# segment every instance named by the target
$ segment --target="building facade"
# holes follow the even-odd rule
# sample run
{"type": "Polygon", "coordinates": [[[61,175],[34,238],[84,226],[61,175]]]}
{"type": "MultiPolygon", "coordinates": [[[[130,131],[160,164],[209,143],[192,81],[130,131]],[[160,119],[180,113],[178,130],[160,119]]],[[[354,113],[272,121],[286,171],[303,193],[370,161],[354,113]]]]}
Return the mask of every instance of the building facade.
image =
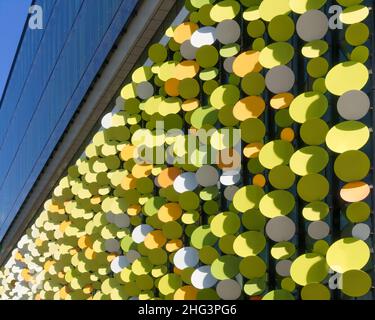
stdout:
{"type": "MultiPolygon", "coordinates": [[[[349,0],[326,1],[272,0],[187,0],[184,8],[174,7],[174,1],[161,1],[153,7],[148,1],[99,1],[96,7],[79,1],[71,7],[72,38],[88,26],[74,28],[84,7],[92,14],[90,28],[78,38],[87,59],[95,61],[89,48],[106,45],[76,99],[74,95],[84,78],[84,53],[67,40],[66,47],[73,46],[68,68],[61,55],[53,61],[62,63],[61,78],[54,77],[52,68],[39,97],[14,93],[15,99],[6,107],[6,97],[11,94],[11,77],[0,111],[4,111],[2,145],[13,145],[1,160],[1,180],[10,179],[9,189],[0,189],[3,236],[7,233],[5,265],[0,274],[0,298],[9,299],[203,299],[289,300],[373,299],[374,260],[373,251],[373,82],[374,15],[371,1],[349,0]],[[108,55],[119,36],[125,25],[137,31],[143,21],[150,34],[130,32],[136,44],[129,53],[130,42],[124,42],[124,49],[108,55]],[[36,180],[49,158],[51,164],[43,178],[47,186],[56,180],[51,194],[34,199],[36,180]],[[62,156],[74,144],[77,152],[70,153],[72,163],[50,157],[65,130],[66,136],[60,149],[62,156]],[[105,114],[99,125],[87,116],[94,106],[105,114]],[[23,98],[36,106],[17,115],[16,99],[24,107],[23,98]],[[102,41],[117,15],[121,17],[110,40],[102,41]],[[89,106],[81,106],[82,117],[72,122],[72,116],[85,97],[89,106]],[[96,87],[92,82],[106,58],[107,64],[96,87]],[[135,24],[134,9],[147,13],[135,24]],[[168,29],[167,19],[176,19],[168,29]],[[32,160],[24,166],[25,154],[32,160]],[[94,96],[86,96],[91,85],[94,96]],[[61,171],[53,168],[63,163],[61,171]],[[18,133],[5,138],[13,130],[18,133]],[[158,11],[163,18],[154,18],[158,11]],[[29,212],[35,212],[35,222],[29,212]]],[[[47,21],[54,10],[47,11],[47,21]]]]}

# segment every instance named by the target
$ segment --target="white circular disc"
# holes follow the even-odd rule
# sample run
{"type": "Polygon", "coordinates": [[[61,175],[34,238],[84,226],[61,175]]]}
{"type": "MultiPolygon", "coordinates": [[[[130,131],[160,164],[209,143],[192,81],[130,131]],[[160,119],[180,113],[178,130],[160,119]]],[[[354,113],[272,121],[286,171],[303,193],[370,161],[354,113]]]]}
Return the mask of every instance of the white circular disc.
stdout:
{"type": "Polygon", "coordinates": [[[191,247],[186,247],[179,249],[174,256],[173,261],[174,265],[180,270],[183,270],[190,267],[195,267],[199,262],[199,254],[197,250],[195,248],[191,247]]]}
{"type": "Polygon", "coordinates": [[[111,268],[112,272],[116,273],[116,274],[121,272],[124,268],[128,267],[130,264],[129,260],[124,256],[117,256],[111,263],[111,268]]]}
{"type": "Polygon", "coordinates": [[[191,280],[193,286],[198,289],[204,289],[213,287],[217,282],[217,281],[212,275],[210,266],[203,266],[198,268],[192,273],[191,280]]]}
{"type": "Polygon", "coordinates": [[[208,45],[212,45],[216,40],[216,28],[212,27],[204,27],[195,31],[192,36],[190,40],[193,47],[197,48],[201,48],[203,46],[208,45]]]}
{"type": "Polygon", "coordinates": [[[136,260],[140,258],[141,258],[141,254],[138,252],[134,250],[129,250],[129,251],[126,255],[126,257],[130,263],[132,263],[136,260]]]}
{"type": "Polygon", "coordinates": [[[290,275],[290,271],[292,263],[292,261],[288,260],[281,260],[283,261],[279,261],[276,265],[276,271],[280,276],[285,277],[289,277],[290,275]]]}
{"type": "Polygon", "coordinates": [[[239,182],[241,178],[240,173],[239,171],[225,171],[220,178],[220,181],[222,185],[229,186],[234,185],[239,182]]]}
{"type": "Polygon", "coordinates": [[[118,252],[120,249],[120,244],[118,240],[114,239],[107,239],[109,240],[105,240],[105,250],[109,252],[118,252]]]}
{"type": "Polygon", "coordinates": [[[232,201],[234,197],[235,193],[240,189],[236,186],[229,186],[225,188],[224,192],[224,196],[228,201],[232,201]]]}
{"type": "Polygon", "coordinates": [[[123,213],[124,214],[119,214],[115,215],[114,219],[114,223],[117,227],[121,228],[125,228],[129,227],[130,223],[130,219],[128,215],[123,213]]]}
{"type": "Polygon", "coordinates": [[[318,10],[309,10],[299,17],[296,27],[297,33],[301,39],[308,42],[321,39],[327,34],[329,26],[328,18],[322,11],[318,10]]]}
{"type": "Polygon", "coordinates": [[[112,127],[112,117],[113,117],[112,113],[107,113],[102,119],[101,124],[104,129],[108,129],[112,127]]]}
{"type": "Polygon", "coordinates": [[[308,233],[311,238],[316,240],[320,240],[325,238],[329,235],[330,231],[330,227],[329,226],[326,222],[322,221],[315,221],[310,224],[308,228],[308,233]]]}
{"type": "Polygon", "coordinates": [[[361,223],[355,225],[352,230],[352,236],[354,237],[362,240],[365,241],[369,238],[371,234],[371,230],[369,226],[367,224],[361,223]]]}
{"type": "Polygon", "coordinates": [[[152,227],[146,224],[143,224],[138,226],[133,230],[132,234],[132,238],[135,243],[142,243],[146,237],[150,232],[154,230],[152,227]]]}
{"type": "Polygon", "coordinates": [[[197,170],[196,175],[196,179],[199,185],[206,187],[217,185],[219,178],[219,174],[217,170],[213,167],[208,165],[203,166],[197,170]]]}
{"type": "Polygon", "coordinates": [[[154,95],[154,88],[151,83],[147,82],[143,82],[138,85],[136,90],[137,94],[138,97],[144,100],[148,99],[154,95]]]}
{"type": "Polygon", "coordinates": [[[359,120],[366,116],[369,111],[370,107],[370,100],[367,94],[362,91],[357,90],[353,90],[347,92],[340,97],[338,101],[337,107],[339,115],[346,120],[359,120]]]}
{"type": "Polygon", "coordinates": [[[176,192],[181,193],[182,193],[195,190],[198,186],[198,182],[197,182],[195,173],[189,172],[185,172],[177,177],[175,180],[173,185],[176,192]]]}
{"type": "Polygon", "coordinates": [[[196,55],[198,48],[194,47],[191,43],[190,40],[186,40],[180,47],[180,50],[181,54],[184,58],[188,60],[192,60],[196,58],[196,55]]]}
{"type": "Polygon", "coordinates": [[[293,88],[295,81],[295,73],[287,66],[283,65],[279,66],[273,68],[269,70],[266,76],[265,80],[267,88],[272,92],[276,94],[280,93],[284,93],[289,91],[293,88]]]}
{"type": "Polygon", "coordinates": [[[233,64],[236,58],[237,57],[229,57],[224,60],[223,66],[224,68],[227,73],[233,73],[233,64]]]}
{"type": "Polygon", "coordinates": [[[270,239],[276,242],[289,241],[295,235],[296,231],[296,227],[294,222],[289,218],[285,216],[279,216],[269,220],[266,226],[266,233],[270,239]]]}
{"type": "Polygon", "coordinates": [[[241,33],[241,29],[239,25],[236,21],[232,20],[224,20],[217,25],[216,32],[217,39],[223,44],[225,45],[235,43],[240,37],[241,33]]]}
{"type": "Polygon", "coordinates": [[[241,285],[236,281],[232,279],[228,279],[226,280],[221,281],[217,284],[216,291],[217,293],[221,299],[226,300],[236,300],[241,296],[242,290],[241,285]]]}

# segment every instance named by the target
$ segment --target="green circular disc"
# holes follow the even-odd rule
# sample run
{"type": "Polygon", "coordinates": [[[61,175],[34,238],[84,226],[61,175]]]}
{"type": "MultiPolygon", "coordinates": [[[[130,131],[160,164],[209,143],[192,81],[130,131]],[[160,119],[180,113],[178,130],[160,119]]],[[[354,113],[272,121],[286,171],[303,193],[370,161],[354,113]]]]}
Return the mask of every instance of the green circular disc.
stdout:
{"type": "Polygon", "coordinates": [[[321,57],[317,57],[310,60],[307,65],[307,71],[310,76],[314,78],[319,78],[325,76],[328,71],[329,67],[329,65],[326,59],[321,57]]]}
{"type": "Polygon", "coordinates": [[[247,27],[247,32],[251,37],[255,39],[255,38],[262,37],[266,29],[266,27],[263,21],[261,20],[256,20],[250,22],[247,27]]]}
{"type": "Polygon", "coordinates": [[[288,189],[292,187],[295,181],[295,175],[289,166],[283,165],[279,165],[281,166],[274,167],[269,173],[269,180],[272,186],[277,189],[288,189]]]}
{"type": "Polygon", "coordinates": [[[281,65],[285,65],[289,63],[292,59],[294,55],[294,50],[293,46],[286,42],[276,42],[269,45],[262,50],[259,57],[259,61],[262,66],[266,68],[271,69],[277,66],[281,65]]]}
{"type": "Polygon", "coordinates": [[[271,38],[275,41],[288,41],[293,35],[295,30],[295,26],[293,21],[289,16],[285,15],[281,15],[274,17],[270,22],[268,26],[268,32],[271,38]]]}
{"type": "Polygon", "coordinates": [[[285,290],[281,290],[274,290],[269,292],[264,296],[263,296],[262,300],[273,300],[277,301],[278,300],[282,301],[284,300],[286,301],[291,300],[295,300],[294,296],[289,292],[285,290]]]}
{"type": "Polygon", "coordinates": [[[167,58],[168,53],[166,47],[161,44],[158,43],[151,46],[150,47],[148,53],[150,59],[155,63],[160,63],[164,62],[167,58]]]}
{"type": "Polygon", "coordinates": [[[248,143],[257,142],[262,141],[266,133],[266,128],[263,122],[260,120],[256,118],[251,118],[242,122],[240,126],[242,140],[243,140],[248,143]]]}
{"type": "Polygon", "coordinates": [[[353,151],[348,151],[339,155],[336,160],[334,166],[334,170],[336,174],[342,181],[347,182],[359,181],[363,179],[368,175],[370,168],[371,164],[369,159],[367,155],[361,151],[351,150],[353,151]]]}
{"type": "Polygon", "coordinates": [[[303,176],[314,173],[318,173],[325,169],[329,161],[329,156],[326,150],[321,147],[315,146],[308,146],[310,147],[305,147],[301,149],[294,153],[290,160],[290,167],[293,172],[299,176],[303,176]]]}
{"type": "Polygon", "coordinates": [[[232,85],[223,85],[214,90],[210,98],[210,103],[214,108],[219,109],[220,109],[226,106],[233,106],[240,98],[240,91],[236,86],[232,85]]]}
{"type": "Polygon", "coordinates": [[[320,145],[324,143],[326,138],[326,136],[329,130],[329,127],[325,121],[321,119],[312,119],[307,121],[301,126],[300,131],[300,135],[303,141],[308,145],[320,145]]]}
{"type": "Polygon", "coordinates": [[[351,297],[360,297],[366,295],[370,290],[372,286],[372,279],[369,274],[361,270],[350,270],[345,272],[342,276],[342,292],[351,297]]]}
{"type": "Polygon", "coordinates": [[[241,274],[248,279],[254,279],[263,277],[266,272],[267,267],[265,263],[260,257],[256,256],[250,256],[245,258],[241,261],[239,265],[239,269],[241,274]]]}
{"type": "Polygon", "coordinates": [[[259,231],[263,232],[266,223],[266,219],[265,218],[258,209],[253,209],[247,211],[242,214],[242,223],[245,228],[251,231],[259,231]]]}
{"type": "Polygon", "coordinates": [[[346,211],[346,215],[349,220],[353,223],[361,223],[367,221],[369,218],[371,213],[371,209],[369,205],[367,203],[363,202],[354,202],[356,203],[352,203],[347,207],[346,211]]]}
{"type": "Polygon", "coordinates": [[[201,249],[205,246],[212,246],[216,243],[217,239],[217,237],[212,234],[210,227],[206,225],[207,226],[201,226],[194,230],[192,234],[190,239],[191,243],[192,246],[197,249],[201,249]]]}
{"type": "Polygon", "coordinates": [[[300,197],[304,200],[308,202],[320,201],[324,199],[328,195],[329,189],[329,183],[325,177],[321,175],[317,174],[310,174],[301,178],[297,185],[297,190],[300,197]]]}
{"type": "Polygon", "coordinates": [[[364,64],[366,63],[369,58],[370,54],[370,49],[365,46],[359,46],[354,48],[350,55],[350,60],[364,64]]]}
{"type": "Polygon", "coordinates": [[[289,111],[290,115],[292,119],[299,123],[304,123],[309,120],[314,119],[321,118],[326,112],[328,108],[328,99],[322,94],[318,92],[307,92],[300,95],[294,99],[290,106],[289,111]]]}
{"type": "Polygon", "coordinates": [[[291,143],[283,140],[276,140],[270,142],[264,146],[261,150],[259,154],[259,161],[264,167],[268,169],[272,169],[280,165],[287,165],[290,159],[294,152],[294,148],[291,143]]]}
{"type": "Polygon", "coordinates": [[[291,118],[289,113],[289,109],[283,109],[278,111],[277,110],[275,117],[275,121],[277,125],[278,126],[282,128],[290,127],[293,123],[293,119],[291,118]]]}
{"type": "Polygon", "coordinates": [[[277,190],[269,193],[264,196],[261,200],[259,204],[259,208],[262,214],[266,217],[271,219],[279,216],[283,216],[287,215],[294,209],[295,205],[295,199],[292,193],[284,190],[277,190]]]}
{"type": "Polygon", "coordinates": [[[251,96],[257,95],[261,95],[265,89],[265,80],[263,76],[259,73],[249,73],[242,79],[241,86],[243,91],[247,94],[251,96]]]}
{"type": "Polygon", "coordinates": [[[217,49],[214,47],[209,45],[205,45],[198,49],[197,53],[196,54],[196,60],[201,67],[205,68],[209,68],[213,67],[218,63],[219,55],[217,49]]]}
{"type": "Polygon", "coordinates": [[[200,91],[200,87],[198,81],[194,79],[188,78],[185,79],[180,81],[179,87],[178,90],[180,94],[181,97],[185,99],[191,99],[197,97],[200,91]]]}
{"type": "Polygon", "coordinates": [[[366,24],[362,23],[357,23],[350,25],[347,29],[345,34],[345,38],[348,43],[353,46],[358,46],[363,44],[369,39],[369,35],[370,35],[369,29],[366,24]]]}
{"type": "Polygon", "coordinates": [[[299,256],[293,263],[290,270],[292,279],[298,284],[302,286],[305,286],[311,283],[318,283],[325,279],[328,274],[328,270],[329,268],[324,257],[315,253],[310,253],[299,256]]]}
{"type": "Polygon", "coordinates": [[[263,279],[254,279],[247,281],[244,285],[244,292],[249,296],[256,296],[262,294],[266,289],[266,281],[263,279]]]}
{"type": "Polygon", "coordinates": [[[197,129],[201,129],[204,125],[213,125],[217,122],[218,118],[218,110],[217,110],[213,107],[206,107],[202,108],[199,108],[194,111],[193,112],[191,118],[191,123],[193,127],[197,129]]]}
{"type": "Polygon", "coordinates": [[[231,255],[225,255],[218,258],[212,263],[211,268],[211,272],[213,276],[214,277],[219,280],[223,280],[230,279],[236,276],[239,272],[239,265],[241,260],[239,257],[231,255]]]}
{"type": "Polygon", "coordinates": [[[319,283],[311,283],[301,289],[301,296],[302,300],[330,300],[331,296],[330,290],[324,285],[319,283]]]}

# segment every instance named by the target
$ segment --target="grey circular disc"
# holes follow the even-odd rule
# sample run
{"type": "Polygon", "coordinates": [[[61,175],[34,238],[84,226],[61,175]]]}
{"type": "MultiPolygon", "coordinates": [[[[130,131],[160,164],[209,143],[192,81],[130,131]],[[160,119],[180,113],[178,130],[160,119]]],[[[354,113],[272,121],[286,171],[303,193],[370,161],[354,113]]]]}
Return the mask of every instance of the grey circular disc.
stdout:
{"type": "Polygon", "coordinates": [[[235,43],[239,38],[241,34],[241,30],[239,25],[236,21],[232,20],[224,20],[217,25],[216,34],[217,38],[221,43],[225,45],[235,43]]]}
{"type": "Polygon", "coordinates": [[[229,73],[233,73],[233,63],[236,58],[237,57],[230,57],[225,59],[223,64],[225,71],[229,73]]]}
{"type": "Polygon", "coordinates": [[[290,271],[292,263],[292,261],[288,260],[281,260],[283,261],[279,261],[276,265],[276,271],[280,276],[285,277],[289,277],[290,275],[290,271]]]}
{"type": "Polygon", "coordinates": [[[299,17],[296,27],[297,33],[301,39],[308,42],[321,39],[327,34],[329,26],[328,18],[322,11],[318,10],[309,10],[299,17]]]}
{"type": "Polygon", "coordinates": [[[317,221],[311,223],[308,228],[308,233],[311,238],[316,240],[320,240],[325,238],[329,235],[330,231],[330,227],[329,226],[326,222],[322,221],[317,221]]]}
{"type": "Polygon", "coordinates": [[[154,88],[151,83],[147,82],[143,82],[138,85],[136,90],[137,94],[138,97],[145,100],[153,96],[154,94],[154,88]]]}
{"type": "Polygon", "coordinates": [[[120,249],[120,244],[118,240],[114,239],[107,239],[109,240],[105,240],[105,247],[106,251],[111,252],[118,252],[120,249]]]}
{"type": "Polygon", "coordinates": [[[117,227],[121,228],[125,228],[129,227],[130,223],[130,219],[128,215],[123,213],[124,214],[119,214],[115,215],[114,219],[114,223],[117,227]]]}
{"type": "Polygon", "coordinates": [[[346,120],[359,120],[366,116],[369,111],[370,107],[370,100],[367,94],[362,91],[357,90],[353,90],[347,92],[340,97],[337,104],[338,114],[339,112],[340,116],[346,120]]]}
{"type": "Polygon", "coordinates": [[[213,167],[208,165],[205,165],[198,169],[196,173],[196,179],[199,185],[203,186],[204,187],[208,187],[212,186],[217,185],[217,184],[219,180],[219,174],[217,170],[213,167]]]}
{"type": "Polygon", "coordinates": [[[235,194],[239,189],[237,186],[229,186],[225,188],[224,192],[224,196],[228,201],[232,201],[235,194]]]}
{"type": "Polygon", "coordinates": [[[296,229],[295,223],[289,218],[285,216],[281,216],[270,219],[266,226],[266,233],[268,237],[272,240],[276,242],[288,241],[295,235],[296,229]]]}
{"type": "Polygon", "coordinates": [[[228,279],[226,280],[220,281],[217,285],[216,289],[217,293],[221,299],[226,300],[237,300],[241,295],[242,289],[240,284],[236,281],[232,279],[228,279]]]}
{"type": "Polygon", "coordinates": [[[180,50],[181,54],[184,58],[188,60],[192,60],[196,58],[196,55],[198,48],[194,47],[193,46],[190,41],[191,40],[187,40],[181,45],[180,50]]]}
{"type": "Polygon", "coordinates": [[[371,230],[369,226],[367,224],[361,223],[356,225],[355,225],[352,230],[352,236],[354,237],[362,240],[365,241],[369,238],[371,234],[371,230]]]}
{"type": "Polygon", "coordinates": [[[267,88],[272,92],[276,94],[290,91],[292,89],[295,82],[295,75],[293,71],[288,67],[284,65],[275,67],[268,71],[265,79],[267,88]]]}

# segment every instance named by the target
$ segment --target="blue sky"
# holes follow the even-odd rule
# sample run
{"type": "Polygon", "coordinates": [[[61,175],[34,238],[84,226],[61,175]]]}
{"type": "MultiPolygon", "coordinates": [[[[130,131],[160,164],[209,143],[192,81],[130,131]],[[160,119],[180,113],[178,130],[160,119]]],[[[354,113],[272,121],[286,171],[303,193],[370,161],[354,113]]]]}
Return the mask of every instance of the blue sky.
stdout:
{"type": "Polygon", "coordinates": [[[31,0],[0,0],[0,76],[0,97],[2,96],[3,90],[11,67],[25,22],[26,21],[31,0]]]}

